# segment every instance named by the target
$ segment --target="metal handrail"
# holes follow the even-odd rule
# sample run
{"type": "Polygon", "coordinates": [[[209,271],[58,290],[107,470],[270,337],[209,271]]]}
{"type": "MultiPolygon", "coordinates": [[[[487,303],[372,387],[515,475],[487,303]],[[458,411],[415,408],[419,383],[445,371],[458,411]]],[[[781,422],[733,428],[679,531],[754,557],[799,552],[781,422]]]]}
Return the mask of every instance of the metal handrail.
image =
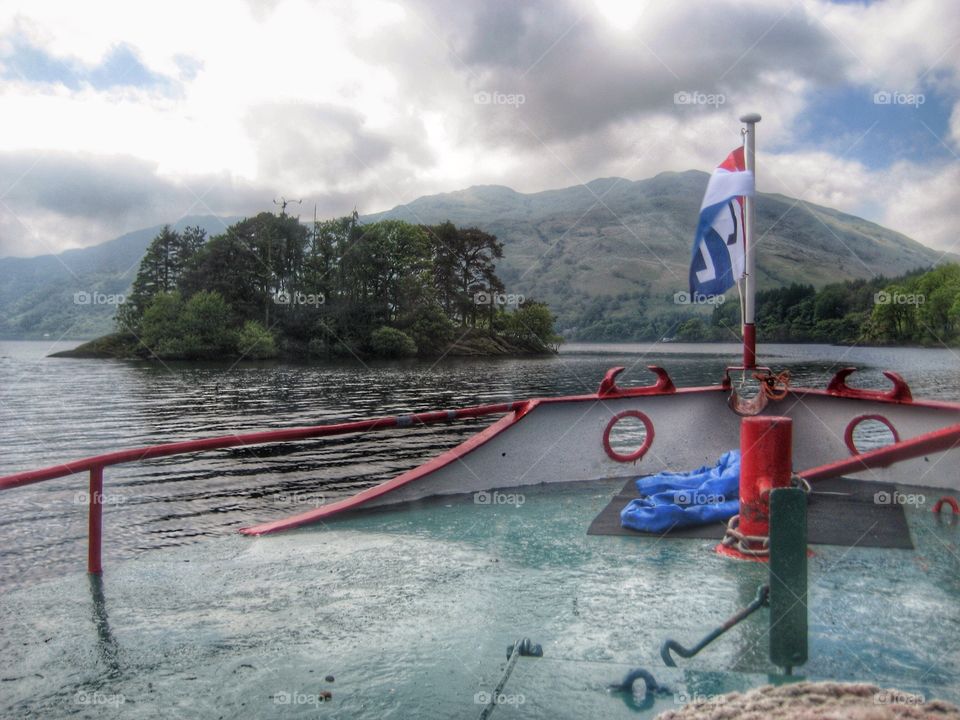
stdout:
{"type": "Polygon", "coordinates": [[[864,470],[887,467],[895,463],[934,453],[950,451],[960,446],[960,422],[949,426],[925,433],[910,439],[899,441],[874,450],[855,454],[848,458],[804,470],[796,473],[799,477],[809,482],[838,477],[848,473],[856,473],[864,470]]]}
{"type": "Polygon", "coordinates": [[[89,472],[88,573],[98,574],[102,572],[102,525],[103,471],[105,467],[156,458],[241,446],[245,446],[396,428],[402,428],[491,415],[499,415],[522,410],[529,401],[514,402],[476,406],[454,410],[431,411],[404,415],[381,417],[351,422],[231,435],[160,444],[97,455],[36,470],[26,471],[0,477],[0,491],[85,472],[89,472]]]}

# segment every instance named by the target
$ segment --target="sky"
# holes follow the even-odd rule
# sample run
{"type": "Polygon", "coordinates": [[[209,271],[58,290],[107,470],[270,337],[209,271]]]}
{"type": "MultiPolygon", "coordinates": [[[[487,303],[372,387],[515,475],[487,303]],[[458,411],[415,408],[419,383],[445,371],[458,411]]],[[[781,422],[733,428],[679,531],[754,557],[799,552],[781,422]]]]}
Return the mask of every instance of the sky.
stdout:
{"type": "Polygon", "coordinates": [[[881,2],[829,2],[825,0],[492,0],[486,3],[431,0],[312,2],[308,0],[11,2],[0,2],[0,256],[35,256],[92,245],[136,229],[201,214],[244,215],[275,209],[275,199],[302,200],[293,210],[308,218],[382,211],[424,195],[498,183],[525,192],[572,186],[600,177],[648,178],[664,171],[711,170],[740,140],[740,114],[759,111],[757,188],[840,209],[893,228],[939,250],[960,252],[960,7],[952,0],[888,0],[881,2]]]}

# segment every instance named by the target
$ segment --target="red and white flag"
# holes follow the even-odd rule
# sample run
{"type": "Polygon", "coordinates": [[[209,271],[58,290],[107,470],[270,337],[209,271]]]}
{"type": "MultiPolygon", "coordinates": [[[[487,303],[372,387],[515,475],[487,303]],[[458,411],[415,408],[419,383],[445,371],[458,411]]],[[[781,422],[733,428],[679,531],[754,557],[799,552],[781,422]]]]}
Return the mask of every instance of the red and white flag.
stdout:
{"type": "Polygon", "coordinates": [[[742,146],[730,153],[711,175],[701,206],[699,221],[694,243],[689,278],[691,301],[722,294],[744,276],[745,247],[743,197],[755,195],[754,172],[745,170],[744,151],[742,146]]]}

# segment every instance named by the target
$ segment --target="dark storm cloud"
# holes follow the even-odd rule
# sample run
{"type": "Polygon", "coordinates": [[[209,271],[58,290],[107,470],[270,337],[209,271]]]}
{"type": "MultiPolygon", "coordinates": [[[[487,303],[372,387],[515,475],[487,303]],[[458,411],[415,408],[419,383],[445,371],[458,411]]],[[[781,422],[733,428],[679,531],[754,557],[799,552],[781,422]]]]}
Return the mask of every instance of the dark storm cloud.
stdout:
{"type": "MultiPolygon", "coordinates": [[[[0,152],[0,257],[58,252],[65,243],[88,245],[97,244],[134,229],[177,220],[186,215],[249,215],[274,208],[272,200],[279,195],[274,187],[235,181],[227,175],[206,175],[174,180],[158,175],[155,164],[127,156],[105,156],[52,152],[0,152]]],[[[312,214],[314,202],[321,216],[348,211],[357,198],[331,193],[318,198],[307,198],[301,207],[304,213],[312,214]]]]}
{"type": "Polygon", "coordinates": [[[446,40],[453,62],[461,67],[467,82],[474,90],[520,94],[526,98],[518,113],[490,113],[481,126],[508,141],[535,144],[530,134],[516,131],[520,119],[540,137],[552,140],[575,137],[626,119],[635,119],[652,112],[686,112],[690,109],[674,105],[675,92],[723,93],[729,102],[742,93],[777,82],[772,77],[778,72],[829,84],[842,78],[846,66],[854,60],[801,5],[787,8],[717,2],[710,5],[710,12],[692,4],[671,4],[669,14],[650,4],[634,28],[622,33],[585,6],[542,0],[527,3],[499,2],[455,5],[433,0],[425,0],[420,9],[446,40]]]}
{"type": "MultiPolygon", "coordinates": [[[[153,173],[155,169],[149,163],[131,158],[96,158],[59,153],[43,155],[34,166],[23,169],[27,174],[11,194],[11,201],[15,201],[20,190],[31,193],[37,206],[70,218],[93,218],[113,214],[127,214],[150,206],[164,197],[163,184],[153,173]]],[[[29,162],[29,157],[20,155],[13,163],[18,171],[29,162]]],[[[7,176],[7,167],[2,167],[0,173],[7,176]]]]}
{"type": "Polygon", "coordinates": [[[35,210],[49,211],[67,219],[87,220],[115,216],[130,216],[189,204],[192,194],[185,184],[172,182],[157,175],[155,163],[128,156],[105,156],[75,153],[18,151],[0,154],[0,188],[6,191],[2,200],[15,212],[19,209],[29,212],[35,210]]]}
{"type": "MultiPolygon", "coordinates": [[[[87,246],[97,244],[138,228],[174,222],[187,215],[249,216],[264,211],[275,211],[274,200],[286,191],[288,200],[297,189],[239,181],[226,174],[209,174],[173,179],[158,175],[156,164],[133,157],[67,153],[18,151],[0,153],[0,257],[12,255],[25,256],[59,252],[67,244],[87,246]]],[[[357,205],[363,212],[363,193],[334,191],[298,197],[303,202],[287,208],[290,214],[311,219],[315,208],[320,219],[346,214],[357,205]]]]}

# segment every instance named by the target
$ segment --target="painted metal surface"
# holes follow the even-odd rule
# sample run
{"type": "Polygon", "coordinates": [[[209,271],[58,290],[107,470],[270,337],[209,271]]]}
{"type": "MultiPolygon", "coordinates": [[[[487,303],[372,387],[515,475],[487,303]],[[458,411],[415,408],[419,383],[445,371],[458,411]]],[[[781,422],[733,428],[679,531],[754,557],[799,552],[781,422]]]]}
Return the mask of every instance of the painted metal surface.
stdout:
{"type": "Polygon", "coordinates": [[[740,438],[741,459],[740,504],[741,530],[748,535],[769,536],[769,492],[775,488],[786,487],[790,484],[792,448],[792,421],[789,417],[769,416],[742,418],[740,438]]]}
{"type": "MultiPolygon", "coordinates": [[[[727,394],[720,385],[700,388],[683,388],[657,395],[579,396],[532,400],[523,417],[508,415],[477,438],[447,452],[422,467],[345,500],[288,519],[244,529],[247,534],[262,534],[296,527],[349,510],[408,502],[439,495],[473,493],[547,483],[586,480],[685,470],[713,462],[724,452],[739,445],[739,417],[727,407],[727,394]],[[659,432],[641,459],[630,465],[611,460],[604,449],[603,435],[608,423],[619,413],[631,410],[643,412],[659,432]]],[[[894,451],[893,458],[898,464],[891,468],[888,456],[878,455],[881,460],[850,458],[843,437],[846,426],[856,415],[884,413],[899,428],[902,436],[909,437],[934,432],[953,422],[960,422],[960,406],[951,403],[901,402],[881,393],[877,399],[849,398],[823,391],[793,388],[784,399],[770,402],[766,412],[793,420],[794,469],[831,465],[826,478],[838,469],[845,475],[904,484],[960,489],[960,482],[955,469],[960,462],[960,442],[940,436],[931,444],[924,444],[922,457],[894,451]]]]}
{"type": "MultiPolygon", "coordinates": [[[[91,473],[91,489],[102,486],[102,471],[105,466],[216,449],[414,426],[466,418],[503,415],[499,420],[458,446],[401,475],[344,499],[286,519],[241,530],[254,535],[294,528],[350,510],[410,501],[438,495],[472,493],[547,483],[592,480],[689,469],[713,462],[724,452],[739,445],[739,416],[728,407],[729,375],[721,385],[677,389],[664,369],[650,366],[658,381],[648,386],[619,388],[615,381],[622,368],[611,368],[595,394],[537,399],[336,424],[194,440],[120,451],[0,478],[0,490],[84,472],[91,473]],[[605,451],[604,434],[611,421],[621,413],[641,413],[658,432],[649,434],[644,453],[633,462],[618,462],[605,451]]],[[[960,435],[943,434],[943,427],[960,422],[960,404],[913,400],[908,386],[893,373],[887,373],[895,388],[886,392],[856,389],[845,384],[849,372],[843,369],[825,390],[792,388],[783,399],[769,401],[764,413],[791,418],[793,425],[794,468],[815,468],[818,478],[838,473],[903,484],[960,490],[956,468],[960,463],[960,435]],[[852,419],[871,414],[884,416],[905,440],[885,454],[868,453],[851,457],[843,436],[852,419]]],[[[99,568],[101,519],[91,491],[90,569],[99,568]]]]}
{"type": "Polygon", "coordinates": [[[801,488],[779,488],[770,493],[770,597],[770,630],[769,635],[770,659],[776,665],[788,669],[805,664],[808,658],[808,566],[807,543],[807,495],[801,488]]]}
{"type": "Polygon", "coordinates": [[[618,387],[616,383],[616,377],[626,369],[622,366],[617,366],[608,370],[597,391],[597,397],[601,398],[663,394],[675,392],[676,388],[668,373],[664,368],[649,364],[646,368],[656,375],[657,379],[652,385],[623,388],[618,387]]]}
{"type": "Polygon", "coordinates": [[[433,411],[407,415],[382,417],[351,422],[216,437],[136,448],[94,456],[41,469],[17,473],[0,478],[0,490],[9,489],[42,481],[91,471],[95,468],[140,461],[160,457],[200,452],[210,450],[364,432],[417,425],[427,425],[442,422],[522,411],[528,401],[478,406],[454,410],[433,411]]]}
{"type": "MultiPolygon", "coordinates": [[[[798,475],[808,481],[813,481],[847,475],[866,470],[888,470],[895,462],[898,468],[903,467],[905,461],[920,458],[929,463],[931,455],[938,458],[933,466],[937,465],[945,452],[953,451],[947,476],[955,474],[956,453],[960,448],[960,423],[948,427],[926,433],[914,438],[845,459],[801,471],[798,475]]],[[[930,483],[923,481],[928,477],[929,473],[916,478],[907,478],[898,483],[903,485],[924,486],[930,483]]],[[[958,483],[954,479],[954,484],[949,486],[956,491],[958,483]]]]}
{"type": "MultiPolygon", "coordinates": [[[[750,369],[756,366],[756,331],[755,327],[757,275],[756,267],[757,257],[756,216],[755,197],[748,194],[744,199],[745,220],[744,249],[745,256],[743,306],[743,364],[750,369]]],[[[755,183],[756,171],[756,124],[762,119],[759,113],[748,113],[739,118],[746,125],[743,130],[744,142],[744,165],[746,170],[753,173],[755,183]]]]}
{"type": "Polygon", "coordinates": [[[751,369],[756,367],[756,328],[753,322],[743,324],[743,364],[746,368],[751,369]]]}
{"type": "Polygon", "coordinates": [[[102,571],[102,520],[103,514],[102,510],[103,490],[103,466],[96,466],[90,469],[89,480],[88,521],[88,573],[99,575],[102,571]]]}
{"type": "Polygon", "coordinates": [[[845,380],[857,369],[853,367],[847,367],[838,371],[828,385],[827,392],[839,396],[851,398],[888,400],[902,402],[912,402],[912,393],[906,381],[897,373],[890,371],[882,372],[895,386],[887,392],[849,387],[845,380]]]}
{"type": "Polygon", "coordinates": [[[740,502],[738,530],[743,536],[737,545],[719,544],[716,549],[721,554],[744,559],[759,559],[758,554],[766,555],[766,542],[769,537],[770,517],[769,497],[772,489],[789,487],[792,474],[792,421],[789,417],[771,416],[743,417],[740,423],[740,446],[741,458],[739,490],[740,502]]]}

